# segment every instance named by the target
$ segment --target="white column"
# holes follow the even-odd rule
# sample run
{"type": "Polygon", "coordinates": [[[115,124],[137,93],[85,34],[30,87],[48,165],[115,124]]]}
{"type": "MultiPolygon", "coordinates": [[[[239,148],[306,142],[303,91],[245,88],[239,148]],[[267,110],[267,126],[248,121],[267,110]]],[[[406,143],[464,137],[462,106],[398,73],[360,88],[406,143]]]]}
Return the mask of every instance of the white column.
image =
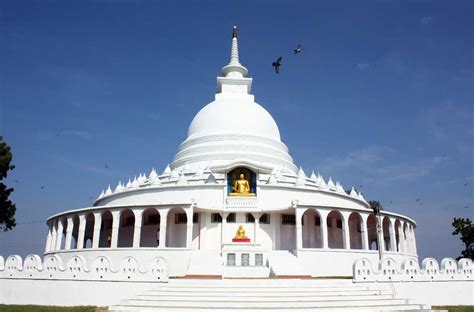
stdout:
{"type": "Polygon", "coordinates": [[[79,217],[79,223],[78,240],[77,249],[83,249],[84,247],[85,228],[86,226],[86,219],[84,214],[80,214],[79,217]]]}
{"type": "Polygon", "coordinates": [[[414,255],[417,255],[416,238],[415,231],[415,227],[413,227],[412,230],[412,245],[413,249],[412,251],[414,255]]]}
{"type": "Polygon", "coordinates": [[[304,212],[304,209],[300,208],[295,208],[295,214],[296,222],[295,226],[296,232],[295,234],[296,238],[296,248],[297,252],[302,249],[302,216],[304,212]]]}
{"type": "Polygon", "coordinates": [[[113,220],[112,225],[111,241],[110,248],[117,248],[118,244],[118,236],[120,221],[120,211],[118,210],[111,212],[113,220]]]}
{"type": "Polygon", "coordinates": [[[186,248],[188,249],[192,249],[192,245],[193,227],[193,210],[194,206],[193,204],[191,205],[186,210],[187,220],[186,239],[186,248]]]}
{"type": "Polygon", "coordinates": [[[390,238],[390,251],[392,252],[396,252],[396,243],[395,226],[395,219],[392,219],[391,217],[390,222],[389,228],[390,238]]]}
{"type": "Polygon", "coordinates": [[[381,217],[376,215],[375,217],[376,219],[376,230],[378,241],[378,249],[384,251],[385,246],[384,242],[383,225],[382,219],[381,217]]]}
{"type": "Polygon", "coordinates": [[[361,230],[362,250],[369,250],[368,236],[367,221],[369,214],[360,213],[361,218],[361,222],[360,226],[361,230]]]}
{"type": "Polygon", "coordinates": [[[94,212],[94,226],[93,239],[92,248],[99,248],[100,235],[101,227],[102,222],[101,217],[102,216],[100,212],[94,212]]]}
{"type": "Polygon", "coordinates": [[[410,227],[408,223],[406,233],[406,244],[407,254],[411,254],[412,253],[411,242],[411,238],[410,227]]]}
{"type": "Polygon", "coordinates": [[[45,249],[45,253],[49,252],[51,248],[52,235],[53,227],[51,223],[49,223],[48,226],[48,232],[47,236],[45,249]]]}
{"type": "Polygon", "coordinates": [[[254,225],[254,243],[257,243],[257,234],[260,230],[260,225],[259,221],[261,214],[259,213],[252,213],[252,217],[253,216],[255,220],[254,225]]]}
{"type": "Polygon", "coordinates": [[[329,248],[328,243],[328,236],[327,217],[330,211],[324,210],[320,210],[318,209],[319,212],[321,217],[321,231],[322,243],[322,247],[323,249],[327,249],[329,248]]]}
{"type": "Polygon", "coordinates": [[[70,250],[71,249],[71,245],[73,228],[73,221],[72,216],[69,216],[67,219],[66,237],[65,242],[65,248],[66,250],[70,250]]]}
{"type": "Polygon", "coordinates": [[[401,221],[398,227],[399,239],[399,253],[403,253],[405,252],[404,248],[404,244],[403,242],[404,238],[403,229],[401,223],[401,221]]]}
{"type": "Polygon", "coordinates": [[[62,239],[63,231],[63,224],[61,220],[58,220],[57,232],[56,241],[56,250],[61,250],[62,239]]]}
{"type": "Polygon", "coordinates": [[[344,212],[340,212],[342,216],[343,220],[342,219],[343,227],[342,229],[343,233],[343,248],[346,249],[351,249],[350,242],[350,237],[349,220],[350,212],[342,211],[344,212]]]}
{"type": "Polygon", "coordinates": [[[50,250],[48,251],[52,251],[56,250],[57,232],[57,219],[55,222],[53,219],[52,232],[52,237],[51,241],[50,250]]]}
{"type": "Polygon", "coordinates": [[[227,221],[226,219],[229,214],[230,213],[225,212],[221,212],[220,214],[222,218],[221,227],[221,248],[224,243],[225,228],[226,228],[227,221]]]}
{"type": "Polygon", "coordinates": [[[142,218],[143,208],[135,208],[137,209],[132,209],[132,210],[134,214],[135,221],[134,225],[133,244],[133,248],[139,248],[140,246],[141,234],[142,218]]]}
{"type": "Polygon", "coordinates": [[[159,210],[160,216],[160,231],[159,248],[165,248],[166,246],[166,237],[167,223],[169,208],[165,208],[167,209],[161,209],[159,210]]]}

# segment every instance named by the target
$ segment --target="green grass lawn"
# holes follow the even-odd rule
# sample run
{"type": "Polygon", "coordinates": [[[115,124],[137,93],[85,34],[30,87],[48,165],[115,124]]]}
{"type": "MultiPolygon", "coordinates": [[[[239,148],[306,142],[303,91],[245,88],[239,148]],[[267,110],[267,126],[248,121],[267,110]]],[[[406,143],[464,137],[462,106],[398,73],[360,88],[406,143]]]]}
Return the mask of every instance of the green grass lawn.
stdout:
{"type": "Polygon", "coordinates": [[[474,306],[433,306],[432,309],[447,310],[450,312],[474,312],[474,306]]]}
{"type": "MultiPolygon", "coordinates": [[[[99,309],[97,307],[90,306],[70,307],[56,307],[50,306],[28,305],[0,305],[0,312],[94,312],[99,309]]],[[[102,312],[107,310],[100,309],[102,312]]]]}

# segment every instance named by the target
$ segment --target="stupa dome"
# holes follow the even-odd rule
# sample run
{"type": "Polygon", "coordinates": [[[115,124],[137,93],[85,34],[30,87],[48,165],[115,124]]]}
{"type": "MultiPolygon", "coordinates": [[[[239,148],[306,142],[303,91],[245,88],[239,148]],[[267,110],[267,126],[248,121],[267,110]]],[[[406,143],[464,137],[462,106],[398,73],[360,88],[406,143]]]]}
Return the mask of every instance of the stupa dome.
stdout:
{"type": "Polygon", "coordinates": [[[188,139],[209,135],[222,134],[241,134],[245,135],[258,136],[280,142],[280,133],[277,124],[273,118],[262,106],[251,100],[238,97],[225,97],[212,102],[200,110],[194,118],[189,127],[188,132],[188,139]]]}

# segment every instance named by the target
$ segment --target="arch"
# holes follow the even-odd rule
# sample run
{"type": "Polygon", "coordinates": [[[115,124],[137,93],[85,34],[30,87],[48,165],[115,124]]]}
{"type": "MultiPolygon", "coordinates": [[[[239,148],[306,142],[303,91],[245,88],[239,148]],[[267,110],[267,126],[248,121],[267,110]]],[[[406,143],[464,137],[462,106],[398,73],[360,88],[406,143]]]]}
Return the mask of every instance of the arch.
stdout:
{"type": "Polygon", "coordinates": [[[386,215],[383,219],[382,223],[382,227],[384,243],[384,247],[385,251],[394,251],[392,250],[391,249],[391,238],[390,234],[391,222],[390,218],[387,216],[386,215]]]}
{"type": "Polygon", "coordinates": [[[103,212],[102,211],[101,220],[101,226],[99,240],[99,248],[110,248],[111,244],[112,227],[113,221],[113,217],[112,213],[108,210],[107,210],[103,212]]]}
{"type": "Polygon", "coordinates": [[[398,219],[396,219],[394,227],[395,227],[395,233],[396,249],[397,249],[396,251],[400,253],[402,252],[401,237],[401,221],[398,219]]]}
{"type": "Polygon", "coordinates": [[[377,223],[376,216],[372,213],[368,215],[367,222],[367,230],[369,249],[372,250],[378,250],[377,229],[377,223]]]}
{"type": "Polygon", "coordinates": [[[337,210],[333,210],[328,214],[327,219],[328,242],[328,247],[333,249],[337,248],[341,249],[344,248],[343,227],[343,217],[341,213],[337,210]]]}
{"type": "Polygon", "coordinates": [[[362,222],[362,218],[359,213],[355,212],[352,212],[349,216],[348,222],[349,226],[350,245],[350,249],[363,249],[362,236],[362,228],[363,224],[362,222]]]}
{"type": "Polygon", "coordinates": [[[159,247],[159,240],[160,226],[161,216],[158,210],[154,208],[147,208],[142,213],[142,220],[140,242],[140,247],[159,247]]]}
{"type": "Polygon", "coordinates": [[[186,211],[181,207],[173,207],[168,213],[167,219],[166,238],[166,247],[186,247],[187,227],[187,218],[186,211]]]}
{"type": "Polygon", "coordinates": [[[119,218],[119,223],[118,236],[117,247],[133,247],[133,241],[135,221],[135,215],[131,209],[126,208],[120,211],[119,218]]]}
{"type": "Polygon", "coordinates": [[[92,244],[94,232],[95,218],[93,213],[89,212],[85,217],[85,222],[86,222],[84,234],[84,243],[83,248],[92,248],[92,244]]]}
{"type": "Polygon", "coordinates": [[[302,217],[302,240],[303,248],[322,248],[321,216],[316,209],[308,209],[303,213],[302,217]]]}

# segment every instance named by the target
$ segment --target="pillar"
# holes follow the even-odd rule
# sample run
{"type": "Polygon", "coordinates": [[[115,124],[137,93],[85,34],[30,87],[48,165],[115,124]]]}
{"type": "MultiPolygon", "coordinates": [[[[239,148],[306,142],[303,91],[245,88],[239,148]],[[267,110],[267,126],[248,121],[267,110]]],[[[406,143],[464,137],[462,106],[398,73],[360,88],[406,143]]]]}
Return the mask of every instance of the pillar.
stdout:
{"type": "Polygon", "coordinates": [[[52,229],[53,227],[51,223],[49,223],[48,226],[48,232],[47,236],[45,249],[45,253],[49,252],[51,248],[52,233],[52,229]]]}
{"type": "Polygon", "coordinates": [[[350,243],[350,238],[349,219],[350,213],[344,212],[340,212],[340,213],[342,217],[343,229],[342,227],[343,233],[343,248],[345,249],[349,249],[351,248],[350,243]]]}
{"type": "Polygon", "coordinates": [[[71,249],[71,245],[73,228],[73,220],[71,216],[67,218],[66,239],[65,237],[65,249],[67,250],[71,249]]]}
{"type": "Polygon", "coordinates": [[[193,226],[193,215],[194,209],[193,211],[194,206],[192,203],[186,210],[187,220],[186,239],[186,248],[188,249],[192,249],[193,226]]]}
{"type": "Polygon", "coordinates": [[[167,209],[161,209],[159,210],[160,216],[160,223],[159,248],[165,248],[166,246],[166,237],[167,223],[169,208],[165,208],[167,209]]]}
{"type": "Polygon", "coordinates": [[[56,250],[61,250],[62,239],[63,231],[63,224],[61,220],[58,220],[57,228],[56,245],[56,250]]]}
{"type": "Polygon", "coordinates": [[[137,209],[132,209],[132,211],[134,215],[135,220],[134,227],[133,239],[133,243],[132,247],[135,248],[139,248],[140,246],[141,234],[142,218],[143,208],[135,208],[137,209]]]}
{"type": "Polygon", "coordinates": [[[416,238],[415,232],[415,228],[413,226],[412,231],[412,243],[413,251],[412,251],[414,255],[417,255],[416,238]]]}
{"type": "Polygon", "coordinates": [[[322,248],[324,249],[328,249],[328,236],[327,217],[329,212],[326,210],[321,210],[319,211],[321,218],[321,230],[322,244],[322,248]]]}
{"type": "Polygon", "coordinates": [[[117,248],[118,244],[118,236],[120,221],[120,211],[118,210],[111,212],[113,220],[112,225],[111,241],[110,248],[117,248]]]}
{"type": "Polygon", "coordinates": [[[365,250],[369,250],[370,248],[368,240],[368,236],[367,221],[369,214],[361,214],[361,229],[362,245],[362,249],[365,250]]]}
{"type": "Polygon", "coordinates": [[[53,251],[56,250],[57,231],[57,220],[55,221],[53,221],[52,230],[52,236],[51,240],[50,249],[49,251],[53,251]]]}
{"type": "Polygon", "coordinates": [[[299,208],[296,208],[295,211],[296,224],[295,226],[296,232],[295,237],[296,235],[296,249],[297,251],[302,249],[302,216],[304,212],[303,209],[299,208]]]}
{"type": "Polygon", "coordinates": [[[221,248],[224,243],[224,235],[227,222],[226,218],[230,214],[226,212],[221,212],[220,214],[222,218],[221,227],[221,248]]]}
{"type": "Polygon", "coordinates": [[[395,228],[395,224],[394,226],[395,221],[394,219],[390,219],[389,233],[390,235],[390,251],[392,252],[396,252],[396,241],[395,228]]]}
{"type": "Polygon", "coordinates": [[[99,248],[100,234],[102,221],[101,220],[101,216],[102,216],[100,212],[94,212],[94,224],[92,248],[99,248]]]}
{"type": "Polygon", "coordinates": [[[381,217],[376,215],[375,217],[376,219],[376,231],[378,243],[378,250],[384,251],[385,249],[384,239],[383,228],[382,218],[381,217]]]}
{"type": "Polygon", "coordinates": [[[253,216],[255,220],[254,225],[254,243],[257,243],[257,234],[260,230],[260,224],[259,220],[261,215],[260,213],[252,213],[252,217],[253,216]]]}
{"type": "Polygon", "coordinates": [[[84,247],[84,239],[85,235],[86,219],[85,214],[80,214],[79,217],[79,223],[78,240],[77,249],[83,249],[84,247]]]}

